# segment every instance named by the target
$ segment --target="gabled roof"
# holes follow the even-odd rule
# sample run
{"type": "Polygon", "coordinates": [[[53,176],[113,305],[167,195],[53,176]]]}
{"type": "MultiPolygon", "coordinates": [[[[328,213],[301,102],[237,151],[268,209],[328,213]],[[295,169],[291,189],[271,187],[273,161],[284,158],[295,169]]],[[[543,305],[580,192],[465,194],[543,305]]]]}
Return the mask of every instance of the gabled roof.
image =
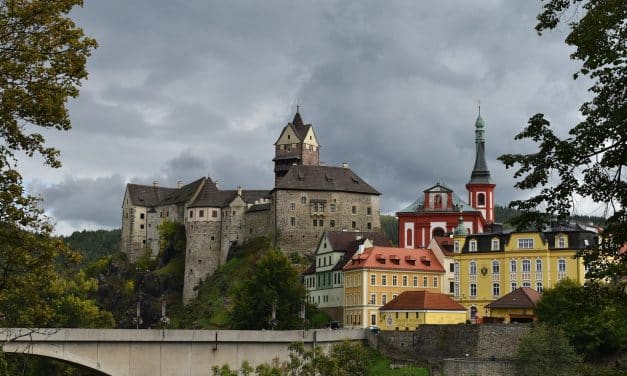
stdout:
{"type": "Polygon", "coordinates": [[[297,110],[293,120],[284,127],[277,140],[274,144],[276,145],[278,141],[281,137],[287,128],[292,129],[295,134],[299,139],[299,141],[304,142],[307,134],[311,128],[314,133],[315,137],[315,130],[314,132],[312,124],[305,124],[302,119],[300,114],[297,110]]]}
{"type": "Polygon", "coordinates": [[[487,305],[486,304],[486,308],[535,308],[538,301],[542,295],[535,290],[528,287],[522,287],[517,289],[495,301],[487,305]]]}
{"type": "Polygon", "coordinates": [[[416,249],[374,246],[366,249],[360,254],[355,254],[350,260],[344,268],[344,271],[358,269],[378,269],[401,270],[411,270],[429,272],[445,272],[432,250],[426,249],[416,249]]]}
{"type": "MultiPolygon", "coordinates": [[[[472,212],[477,212],[479,211],[469,205],[460,198],[457,194],[453,192],[452,197],[453,205],[457,207],[453,210],[458,213],[460,210],[465,213],[472,212]]],[[[407,213],[424,212],[424,194],[416,199],[413,203],[398,212],[399,213],[407,213]]],[[[432,187],[424,191],[429,191],[432,187]]],[[[443,211],[446,211],[446,209],[439,209],[443,211]]]]}
{"type": "MultiPolygon", "coordinates": [[[[201,178],[180,188],[160,187],[149,185],[127,184],[127,188],[129,193],[129,197],[133,205],[148,207],[153,206],[168,205],[182,203],[190,199],[200,186],[205,178],[201,178]]],[[[210,178],[207,181],[213,183],[210,178]]]]}
{"type": "Polygon", "coordinates": [[[464,307],[450,298],[450,297],[444,294],[425,291],[405,291],[379,309],[383,311],[388,310],[428,310],[467,311],[464,307]]]}
{"type": "Polygon", "coordinates": [[[333,251],[341,251],[348,252],[357,250],[359,244],[362,244],[365,239],[369,239],[372,240],[375,246],[389,246],[390,242],[386,235],[381,232],[360,232],[338,231],[325,231],[325,236],[328,240],[333,251]],[[360,236],[360,240],[356,239],[360,236]]]}
{"type": "Polygon", "coordinates": [[[275,189],[294,190],[338,191],[379,195],[381,194],[348,168],[340,167],[298,165],[290,168],[285,176],[276,185],[275,189]]]}
{"type": "MultiPolygon", "coordinates": [[[[238,195],[237,190],[216,190],[215,183],[209,186],[205,185],[197,197],[188,207],[217,207],[222,208],[228,206],[238,195]]],[[[259,199],[269,197],[270,191],[262,190],[242,190],[242,199],[248,204],[252,204],[259,199]]]]}

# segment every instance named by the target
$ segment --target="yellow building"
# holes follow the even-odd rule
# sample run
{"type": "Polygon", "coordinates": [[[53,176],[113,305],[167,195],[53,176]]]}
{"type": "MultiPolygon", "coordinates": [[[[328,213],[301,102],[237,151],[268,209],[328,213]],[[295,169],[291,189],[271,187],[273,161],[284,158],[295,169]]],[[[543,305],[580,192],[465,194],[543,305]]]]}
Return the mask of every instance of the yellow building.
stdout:
{"type": "Polygon", "coordinates": [[[379,325],[379,308],[395,298],[404,291],[419,290],[441,293],[444,270],[431,250],[384,247],[375,246],[356,253],[343,269],[344,275],[344,326],[353,326],[366,327],[370,325],[379,325]]]}
{"type": "Polygon", "coordinates": [[[441,293],[436,293],[425,291],[406,291],[379,309],[380,313],[380,320],[379,325],[382,330],[416,330],[420,325],[427,324],[453,324],[464,323],[466,319],[466,309],[446,295],[441,293]]]}
{"type": "Polygon", "coordinates": [[[453,236],[454,286],[454,298],[467,309],[469,319],[473,321],[478,317],[487,316],[486,305],[521,287],[532,288],[541,293],[543,289],[552,287],[566,277],[583,285],[585,277],[583,261],[579,258],[574,258],[577,251],[594,244],[599,240],[597,234],[577,226],[554,226],[550,230],[541,232],[499,232],[476,234],[465,234],[462,219],[453,236]]]}
{"type": "Polygon", "coordinates": [[[512,323],[510,322],[528,323],[536,320],[535,310],[537,303],[541,297],[541,294],[535,290],[527,287],[520,287],[499,299],[486,305],[488,319],[484,319],[484,321],[512,323]]]}

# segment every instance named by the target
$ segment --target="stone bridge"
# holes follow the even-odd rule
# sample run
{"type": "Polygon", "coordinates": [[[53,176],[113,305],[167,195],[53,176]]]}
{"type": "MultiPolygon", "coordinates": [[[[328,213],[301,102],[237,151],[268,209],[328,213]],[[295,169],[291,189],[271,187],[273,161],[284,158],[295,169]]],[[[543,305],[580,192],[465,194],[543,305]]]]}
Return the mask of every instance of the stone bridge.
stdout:
{"type": "Polygon", "coordinates": [[[287,360],[289,352],[288,347],[292,342],[304,342],[306,349],[317,345],[325,348],[336,342],[345,340],[362,341],[366,339],[366,331],[362,329],[324,330],[262,331],[212,330],[157,330],[109,329],[41,329],[5,328],[0,330],[0,341],[4,352],[29,354],[54,358],[81,365],[101,372],[106,375],[125,376],[212,375],[211,366],[227,364],[237,370],[245,359],[253,366],[278,358],[280,361],[287,360]]]}

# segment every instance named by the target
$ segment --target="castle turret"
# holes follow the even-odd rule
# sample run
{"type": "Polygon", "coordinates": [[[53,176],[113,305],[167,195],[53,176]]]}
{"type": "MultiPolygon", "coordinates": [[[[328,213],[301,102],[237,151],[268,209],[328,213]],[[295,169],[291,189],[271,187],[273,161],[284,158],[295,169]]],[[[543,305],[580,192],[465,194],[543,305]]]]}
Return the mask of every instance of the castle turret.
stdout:
{"type": "Polygon", "coordinates": [[[466,185],[469,195],[469,204],[474,208],[482,212],[486,222],[490,223],[494,222],[494,191],[495,185],[491,179],[490,173],[487,166],[485,155],[485,123],[481,116],[479,108],[479,114],[475,122],[475,134],[476,154],[474,167],[469,181],[466,185]]]}
{"type": "Polygon", "coordinates": [[[275,143],[275,157],[273,160],[275,164],[275,187],[282,177],[286,175],[290,168],[294,165],[308,165],[319,166],[319,145],[312,125],[304,123],[297,107],[297,111],[293,120],[284,127],[278,139],[275,143]]]}

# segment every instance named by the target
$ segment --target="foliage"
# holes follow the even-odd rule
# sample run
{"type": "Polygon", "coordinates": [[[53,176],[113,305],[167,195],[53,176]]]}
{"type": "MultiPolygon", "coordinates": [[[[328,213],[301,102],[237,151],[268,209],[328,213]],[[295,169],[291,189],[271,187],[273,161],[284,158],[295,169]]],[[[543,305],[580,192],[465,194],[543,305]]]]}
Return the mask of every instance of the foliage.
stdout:
{"type": "Polygon", "coordinates": [[[63,239],[70,248],[80,253],[82,257],[81,265],[86,265],[100,258],[120,251],[121,229],[107,230],[100,230],[91,230],[75,231],[69,236],[63,239]]]}
{"type": "Polygon", "coordinates": [[[306,293],[297,271],[286,256],[278,250],[269,249],[259,260],[252,274],[244,279],[241,284],[233,293],[233,303],[230,313],[231,326],[235,329],[292,329],[302,327],[302,320],[300,316],[301,309],[305,304],[306,293]],[[275,314],[273,318],[273,309],[275,314]]]}
{"type": "Polygon", "coordinates": [[[564,333],[556,327],[544,325],[537,325],[526,335],[522,337],[519,345],[516,363],[518,375],[523,376],[534,376],[538,375],[553,376],[569,376],[574,374],[580,360],[564,333]]]}
{"type": "Polygon", "coordinates": [[[516,136],[516,140],[529,139],[539,144],[538,151],[530,154],[506,154],[498,158],[508,167],[519,166],[514,176],[521,179],[516,183],[516,188],[538,191],[530,199],[513,201],[510,205],[523,212],[516,222],[520,227],[533,222],[538,226],[555,215],[564,219],[574,208],[574,197],[581,196],[606,205],[607,221],[602,235],[603,241],[597,246],[580,252],[590,269],[587,276],[601,279],[608,277],[619,279],[627,274],[627,253],[619,252],[620,247],[627,242],[627,181],[624,176],[627,159],[627,143],[625,139],[627,132],[627,42],[627,9],[623,0],[547,0],[538,18],[536,29],[539,33],[556,28],[561,22],[566,22],[571,31],[564,42],[575,48],[570,58],[582,61],[582,66],[573,77],[587,76],[593,83],[589,90],[594,97],[579,108],[584,120],[572,127],[567,138],[559,138],[551,128],[550,122],[541,113],[531,117],[526,128],[516,136]]]}
{"type": "Polygon", "coordinates": [[[380,215],[381,228],[382,230],[390,240],[395,247],[398,243],[398,220],[395,215],[380,215]]]}
{"type": "Polygon", "coordinates": [[[589,360],[599,359],[602,355],[618,354],[627,348],[627,303],[627,294],[624,287],[610,284],[592,283],[585,286],[581,286],[571,280],[562,280],[554,288],[545,290],[542,297],[537,305],[536,312],[540,321],[546,324],[562,329],[577,351],[583,355],[589,360]]]}

